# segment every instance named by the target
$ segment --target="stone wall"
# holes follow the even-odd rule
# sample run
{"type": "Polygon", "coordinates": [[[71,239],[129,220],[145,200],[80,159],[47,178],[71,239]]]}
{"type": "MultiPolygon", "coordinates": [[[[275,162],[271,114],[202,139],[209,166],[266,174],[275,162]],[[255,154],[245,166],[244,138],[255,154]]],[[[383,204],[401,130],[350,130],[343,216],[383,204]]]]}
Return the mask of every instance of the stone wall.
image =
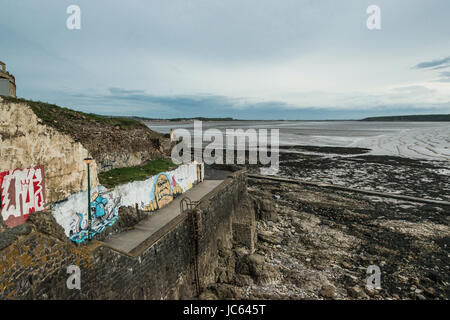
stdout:
{"type": "MultiPolygon", "coordinates": [[[[3,101],[0,97],[0,159],[0,172],[20,168],[26,168],[43,165],[45,174],[45,193],[47,202],[55,202],[65,198],[71,194],[87,188],[87,174],[86,165],[83,159],[89,156],[88,150],[68,135],[63,134],[55,129],[43,124],[40,120],[26,103],[16,103],[3,101]]],[[[95,162],[91,164],[91,185],[97,185],[97,166],[95,162]]]]}
{"type": "Polygon", "coordinates": [[[8,81],[8,86],[9,96],[14,97],[16,97],[16,89],[15,78],[13,75],[6,71],[5,64],[1,63],[0,64],[0,78],[7,79],[8,81]]]}
{"type": "MultiPolygon", "coordinates": [[[[18,231],[10,236],[16,239],[8,246],[0,250],[0,299],[181,299],[194,297],[195,291],[191,262],[191,254],[187,213],[183,213],[167,225],[154,237],[133,250],[130,254],[118,251],[99,241],[93,241],[87,246],[79,247],[50,235],[45,234],[43,228],[29,222],[18,231]],[[69,290],[66,286],[68,265],[78,265],[81,270],[81,290],[69,290]]],[[[255,233],[251,229],[254,224],[250,223],[247,230],[243,230],[242,221],[254,221],[254,212],[248,205],[246,172],[236,172],[203,199],[197,207],[201,215],[202,226],[201,237],[199,241],[199,276],[202,289],[217,280],[221,251],[233,247],[233,229],[236,223],[240,223],[241,232],[255,233]]],[[[240,244],[246,244],[246,239],[238,239],[240,244]]],[[[253,243],[247,243],[251,252],[253,243]]]]}

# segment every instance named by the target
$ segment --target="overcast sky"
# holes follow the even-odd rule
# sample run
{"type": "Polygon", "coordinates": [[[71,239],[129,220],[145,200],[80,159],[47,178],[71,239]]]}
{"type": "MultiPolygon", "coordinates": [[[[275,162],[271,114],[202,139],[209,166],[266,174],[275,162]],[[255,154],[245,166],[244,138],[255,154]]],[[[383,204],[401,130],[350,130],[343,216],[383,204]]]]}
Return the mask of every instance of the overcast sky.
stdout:
{"type": "Polygon", "coordinates": [[[96,0],[42,0],[12,1],[2,0],[0,14],[0,58],[16,77],[18,97],[44,101],[93,113],[117,115],[134,115],[161,118],[198,116],[252,119],[355,119],[375,115],[437,113],[450,113],[450,1],[446,0],[226,0],[96,0]],[[66,28],[67,8],[71,3],[81,7],[81,30],[70,30],[66,28]],[[366,8],[373,3],[381,8],[381,30],[368,30],[366,8]]]}

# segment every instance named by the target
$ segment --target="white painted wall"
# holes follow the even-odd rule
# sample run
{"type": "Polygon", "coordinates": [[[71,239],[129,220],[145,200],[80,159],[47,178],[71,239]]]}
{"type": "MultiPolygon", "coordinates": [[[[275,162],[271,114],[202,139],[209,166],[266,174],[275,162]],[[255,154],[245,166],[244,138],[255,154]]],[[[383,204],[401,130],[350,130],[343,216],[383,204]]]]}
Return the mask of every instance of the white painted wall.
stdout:
{"type": "MultiPolygon", "coordinates": [[[[118,186],[112,190],[108,190],[102,186],[92,187],[91,194],[97,192],[110,199],[116,199],[120,198],[120,206],[135,206],[137,202],[139,208],[143,210],[146,205],[151,201],[153,196],[152,192],[154,183],[159,175],[159,174],[149,178],[144,181],[137,181],[118,186]]],[[[80,213],[87,217],[88,204],[87,197],[87,190],[70,195],[66,200],[56,204],[52,208],[52,213],[56,220],[64,229],[67,236],[69,236],[70,232],[73,228],[74,221],[77,217],[76,213],[80,213]]],[[[197,164],[192,163],[179,166],[174,170],[164,173],[171,177],[175,177],[176,185],[179,185],[184,193],[191,188],[197,181],[197,164]]],[[[204,172],[204,163],[201,164],[201,180],[203,180],[204,172]]]]}

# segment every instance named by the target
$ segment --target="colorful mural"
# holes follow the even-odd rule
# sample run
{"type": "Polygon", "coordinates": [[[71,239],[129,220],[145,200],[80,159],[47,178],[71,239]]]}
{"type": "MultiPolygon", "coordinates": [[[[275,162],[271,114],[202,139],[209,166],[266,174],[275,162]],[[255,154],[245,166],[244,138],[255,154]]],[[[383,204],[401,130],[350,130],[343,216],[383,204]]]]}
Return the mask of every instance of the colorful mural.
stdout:
{"type": "Polygon", "coordinates": [[[1,213],[3,220],[8,227],[14,227],[25,223],[31,213],[45,209],[45,191],[44,170],[42,166],[23,169],[17,169],[0,173],[0,189],[1,213]]]}
{"type": "MultiPolygon", "coordinates": [[[[106,227],[114,225],[118,219],[118,214],[120,203],[120,198],[112,198],[112,194],[102,194],[95,192],[91,197],[90,207],[91,213],[91,237],[104,231],[106,227]]],[[[89,238],[88,219],[88,214],[78,213],[78,212],[74,214],[73,219],[70,224],[69,238],[73,241],[77,243],[83,242],[89,238]]]]}
{"type": "MultiPolygon", "coordinates": [[[[203,175],[204,169],[203,164],[198,164],[192,163],[179,166],[174,170],[153,176],[144,181],[137,181],[118,186],[112,190],[108,190],[101,186],[93,188],[91,200],[92,234],[93,235],[103,232],[106,227],[111,226],[118,220],[118,209],[122,206],[127,206],[138,207],[140,210],[152,212],[161,208],[173,201],[176,197],[192,188],[194,184],[203,180],[203,175]]],[[[71,195],[67,200],[57,204],[52,208],[52,212],[55,219],[64,229],[68,237],[72,240],[78,243],[85,241],[88,237],[88,219],[86,211],[87,203],[87,192],[81,192],[76,194],[71,195]]]]}
{"type": "Polygon", "coordinates": [[[154,177],[154,183],[152,189],[150,193],[150,200],[149,204],[144,207],[144,210],[149,211],[154,211],[166,205],[179,195],[183,193],[182,188],[177,183],[174,175],[170,176],[170,175],[166,173],[162,173],[154,177]]]}

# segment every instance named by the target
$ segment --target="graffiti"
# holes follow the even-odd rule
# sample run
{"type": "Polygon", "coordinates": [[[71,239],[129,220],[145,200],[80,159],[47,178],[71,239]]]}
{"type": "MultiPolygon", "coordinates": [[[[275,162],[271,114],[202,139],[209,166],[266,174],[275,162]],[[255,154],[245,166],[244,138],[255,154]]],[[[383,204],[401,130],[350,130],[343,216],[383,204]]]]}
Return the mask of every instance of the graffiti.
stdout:
{"type": "MultiPolygon", "coordinates": [[[[101,194],[95,191],[91,198],[90,206],[91,216],[91,228],[90,233],[91,237],[104,231],[107,227],[112,226],[118,221],[118,212],[121,199],[120,198],[112,198],[112,194],[101,194]]],[[[80,243],[88,239],[89,237],[88,215],[76,212],[70,224],[69,238],[76,243],[80,243]]]]}
{"type": "Polygon", "coordinates": [[[149,211],[154,211],[161,208],[171,202],[175,198],[179,195],[183,193],[181,186],[176,182],[175,175],[170,176],[170,174],[166,173],[161,173],[153,178],[154,182],[150,194],[150,200],[149,204],[145,206],[144,210],[149,211]]]}
{"type": "Polygon", "coordinates": [[[37,167],[0,172],[0,187],[1,213],[3,220],[8,227],[14,227],[25,223],[31,213],[45,209],[45,194],[44,171],[42,166],[37,167]]]}
{"type": "MultiPolygon", "coordinates": [[[[118,186],[112,190],[108,190],[101,186],[93,188],[89,206],[91,213],[91,235],[93,236],[104,231],[106,227],[113,226],[118,219],[118,214],[119,208],[123,206],[128,207],[137,207],[141,210],[151,212],[155,211],[171,203],[176,197],[192,188],[194,184],[203,180],[204,172],[204,168],[203,164],[184,164],[171,171],[161,173],[151,177],[143,181],[136,181],[118,186]]],[[[66,200],[52,206],[52,213],[56,220],[64,229],[67,236],[73,241],[79,243],[88,239],[87,191],[73,194],[66,200]]]]}

